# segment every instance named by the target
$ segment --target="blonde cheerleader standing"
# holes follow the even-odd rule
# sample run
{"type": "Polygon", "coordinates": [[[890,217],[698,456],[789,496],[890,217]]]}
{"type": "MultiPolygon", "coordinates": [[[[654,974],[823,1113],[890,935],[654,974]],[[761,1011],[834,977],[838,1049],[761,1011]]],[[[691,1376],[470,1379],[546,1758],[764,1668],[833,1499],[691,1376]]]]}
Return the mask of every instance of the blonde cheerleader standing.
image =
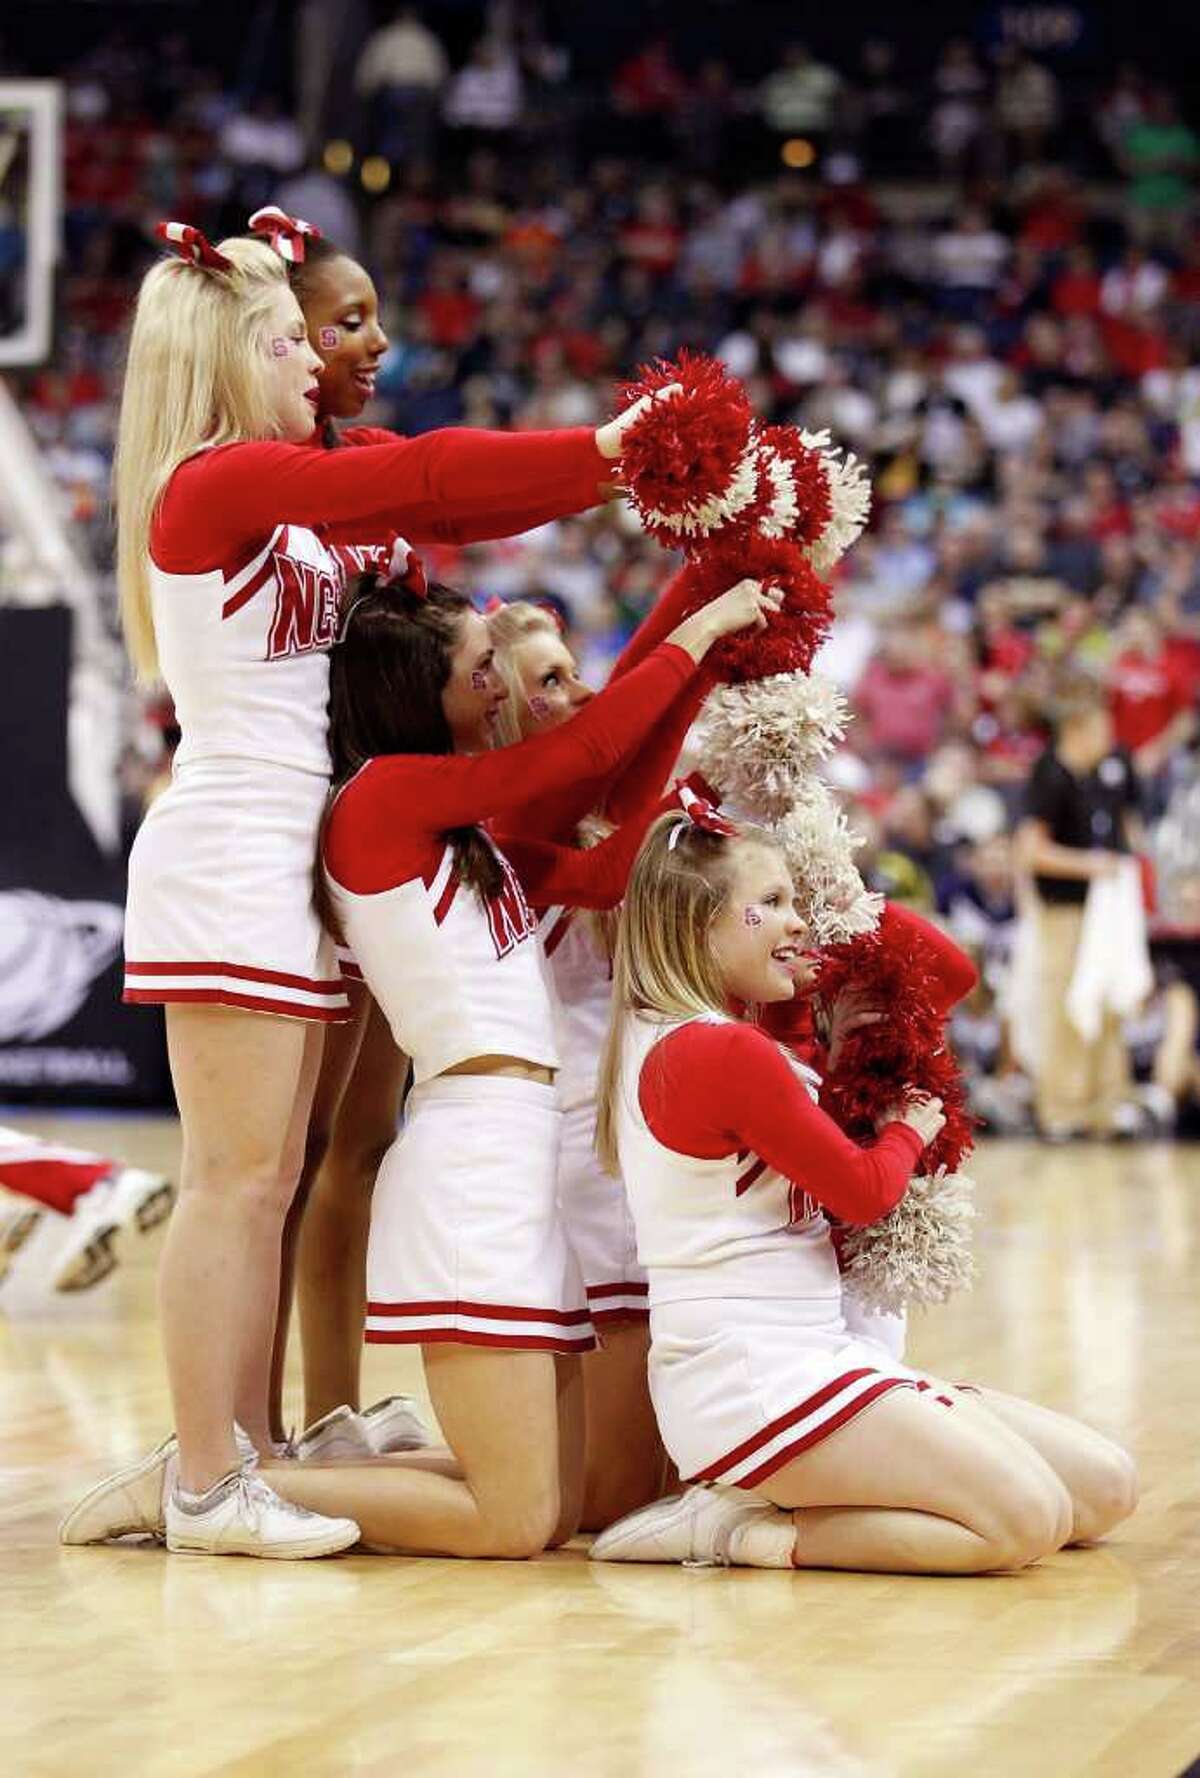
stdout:
{"type": "MultiPolygon", "coordinates": [[[[322,370],[280,257],[265,244],[233,239],[215,250],[196,229],[170,222],[158,231],[173,253],[145,276],[133,322],[121,415],[116,483],[122,604],[127,638],[138,671],[166,679],[183,732],[172,783],[145,821],[131,856],[126,938],[126,999],[167,1005],[168,1049],[185,1142],[179,1204],[168,1233],[160,1278],[162,1332],[179,1440],[178,1472],[165,1517],[168,1548],[295,1557],[324,1554],[355,1540],[358,1527],[286,1509],[258,1474],[247,1471],[234,1434],[234,1414],[265,1447],[267,1361],[276,1320],[282,1225],[299,1173],[325,1026],[348,1016],[348,995],[312,903],[312,861],[328,783],[328,652],[336,635],[350,549],[373,545],[385,559],[400,528],[419,538],[485,502],[513,509],[525,489],[568,512],[591,502],[606,459],[619,453],[621,428],[515,437],[458,431],[340,451],[313,450],[322,370]]],[[[107,1484],[63,1523],[64,1541],[86,1541],[113,1517],[107,1484]]]]}

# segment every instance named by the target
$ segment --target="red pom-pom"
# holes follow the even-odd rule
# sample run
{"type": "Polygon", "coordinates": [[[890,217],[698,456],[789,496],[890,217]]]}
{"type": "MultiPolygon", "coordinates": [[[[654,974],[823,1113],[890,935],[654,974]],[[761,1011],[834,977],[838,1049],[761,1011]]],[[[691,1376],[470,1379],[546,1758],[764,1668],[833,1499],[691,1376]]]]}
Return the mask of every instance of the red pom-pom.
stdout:
{"type": "Polygon", "coordinates": [[[669,547],[684,547],[720,531],[751,504],[757,490],[757,466],[751,442],[752,413],[746,392],[719,361],[683,350],[677,360],[643,367],[638,380],[619,391],[623,408],[671,384],[680,384],[682,393],[653,404],[624,434],[619,475],[647,531],[669,547]]]}
{"type": "Polygon", "coordinates": [[[722,639],[712,651],[713,663],[725,682],[737,683],[789,672],[808,672],[814,653],[828,633],[832,620],[830,593],[800,549],[786,540],[769,540],[755,533],[714,540],[683,567],[675,584],[680,587],[688,615],[744,579],[752,578],[781,587],[784,593],[783,607],[764,629],[750,629],[722,639]]]}
{"type": "Polygon", "coordinates": [[[946,1120],[936,1140],[924,1152],[919,1171],[931,1176],[940,1166],[955,1172],[973,1145],[974,1120],[967,1109],[964,1087],[956,1059],[945,1041],[945,1015],[937,1010],[937,986],[926,945],[911,930],[891,928],[886,922],[876,931],[827,950],[820,966],[818,994],[829,1003],[849,985],[886,1011],[883,1019],[852,1034],[844,1044],[836,1069],[824,1082],[822,1104],[847,1134],[858,1141],[874,1139],[876,1117],[897,1103],[908,1086],[941,1098],[946,1120]]]}
{"type": "Polygon", "coordinates": [[[821,452],[803,444],[799,430],[794,426],[777,425],[760,428],[757,433],[759,443],[772,449],[789,467],[795,492],[797,513],[795,521],[784,534],[797,542],[810,545],[819,539],[829,523],[833,509],[829,480],[821,452]]]}

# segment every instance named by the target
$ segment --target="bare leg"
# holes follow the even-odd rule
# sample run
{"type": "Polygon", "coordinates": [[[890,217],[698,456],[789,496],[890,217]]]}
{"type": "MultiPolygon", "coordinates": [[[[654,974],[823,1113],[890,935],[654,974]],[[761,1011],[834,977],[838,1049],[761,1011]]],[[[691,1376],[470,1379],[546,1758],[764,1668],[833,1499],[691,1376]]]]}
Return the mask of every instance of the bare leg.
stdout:
{"type": "MultiPolygon", "coordinates": [[[[258,1231],[264,1244],[259,1252],[248,1257],[256,1279],[261,1280],[254,1298],[247,1333],[247,1344],[239,1371],[236,1399],[236,1417],[261,1452],[271,1451],[270,1398],[281,1284],[280,1277],[283,1231],[282,1225],[268,1246],[266,1229],[258,1231]]],[[[308,1026],[298,1091],[280,1165],[280,1186],[285,1217],[293,1198],[302,1165],[313,1092],[320,1068],[325,1033],[321,1025],[308,1026]]]]}
{"type": "Polygon", "coordinates": [[[309,1198],[328,1151],[338,1109],[362,1042],[370,1001],[364,989],[352,986],[348,989],[354,1015],[348,1022],[327,1027],[307,1130],[299,1181],[285,1221],[281,1252],[280,1281],[271,1363],[270,1394],[270,1436],[277,1442],[285,1437],[282,1400],[298,1247],[309,1198]]]}
{"type": "Polygon", "coordinates": [[[582,1361],[585,1402],[586,1444],[586,1476],[581,1529],[600,1532],[617,1519],[659,1497],[665,1478],[665,1457],[649,1393],[647,1370],[649,1331],[645,1320],[620,1323],[605,1332],[603,1348],[585,1355],[582,1361]]]}
{"type": "Polygon", "coordinates": [[[580,1356],[564,1355],[555,1357],[559,1464],[559,1519],[547,1547],[556,1547],[568,1541],[579,1531],[584,1489],[585,1415],[582,1364],[580,1356]]]}
{"type": "Polygon", "coordinates": [[[1132,1513],[1137,1503],[1137,1477],[1134,1462],[1123,1449],[1093,1429],[1045,1407],[992,1390],[983,1390],[978,1398],[980,1411],[994,1416],[1042,1455],[1066,1487],[1072,1501],[1071,1543],[1090,1542],[1100,1538],[1132,1513]]]}
{"type": "Polygon", "coordinates": [[[397,1135],[408,1061],[396,1046],[384,1014],[372,1000],[366,1019],[362,1042],[338,1109],[328,1152],[312,1188],[299,1237],[297,1279],[304,1368],[305,1418],[308,1425],[342,1403],[358,1408],[366,1288],[366,1258],[372,1194],[382,1158],[397,1135]]]}
{"type": "Polygon", "coordinates": [[[1163,992],[1165,1019],[1163,1035],[1155,1056],[1153,1071],[1154,1082],[1169,1093],[1178,1106],[1195,1077],[1196,1065],[1195,1047],[1198,1015],[1196,993],[1186,983],[1176,982],[1168,985],[1163,992]]]}
{"type": "Polygon", "coordinates": [[[409,1464],[380,1461],[360,1465],[266,1464],[268,1479],[282,1496],[314,1510],[329,1510],[355,1518],[368,1545],[398,1553],[524,1559],[545,1549],[560,1519],[556,1366],[550,1353],[482,1349],[449,1343],[422,1348],[429,1386],[437,1416],[463,1469],[462,1481],[409,1464]]]}
{"type": "Polygon", "coordinates": [[[273,1241],[276,1256],[291,1185],[281,1180],[288,1133],[294,1118],[310,1028],[297,1021],[219,1007],[189,1004],[168,1006],[166,1019],[171,1070],[184,1131],[179,1199],[167,1231],[158,1281],[162,1337],[180,1445],[180,1481],[188,1489],[201,1492],[238,1464],[232,1426],[238,1381],[258,1331],[257,1301],[273,1288],[274,1267],[262,1278],[263,1257],[273,1241]]]}
{"type": "Polygon", "coordinates": [[[908,1390],[897,1390],[759,1485],[757,1491],[783,1508],[797,1509],[796,1565],[881,1572],[967,1574],[1025,1567],[1062,1546],[1071,1531],[1070,1501],[1058,1477],[1031,1447],[1015,1446],[983,1416],[943,1407],[908,1390]]]}

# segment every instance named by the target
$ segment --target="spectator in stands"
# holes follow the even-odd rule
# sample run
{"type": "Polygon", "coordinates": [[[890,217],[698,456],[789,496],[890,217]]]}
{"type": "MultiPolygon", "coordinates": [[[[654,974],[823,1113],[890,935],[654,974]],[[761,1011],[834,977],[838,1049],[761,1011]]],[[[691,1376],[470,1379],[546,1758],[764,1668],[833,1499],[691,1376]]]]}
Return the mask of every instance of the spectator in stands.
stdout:
{"type": "Polygon", "coordinates": [[[1108,677],[1109,708],[1116,745],[1132,756],[1149,806],[1161,813],[1169,789],[1168,767],[1196,733],[1195,686],[1178,657],[1169,650],[1163,626],[1154,609],[1137,605],[1122,620],[1118,652],[1110,665],[1108,677]]]}
{"type": "Polygon", "coordinates": [[[925,636],[913,621],[894,616],[881,630],[879,651],[860,680],[853,699],[861,725],[854,738],[873,756],[915,771],[943,738],[955,704],[954,686],[947,673],[929,661],[925,636]]]}
{"type": "Polygon", "coordinates": [[[825,142],[832,128],[834,108],[844,84],[842,78],[834,68],[815,59],[806,45],[794,41],[785,47],[780,66],[766,78],[759,91],[761,114],[768,129],[779,137],[801,137],[810,139],[819,145],[825,142]]]}
{"type": "Polygon", "coordinates": [[[439,99],[449,76],[449,63],[443,44],[422,19],[417,8],[407,4],[397,9],[391,21],[367,38],[355,71],[355,88],[374,110],[371,144],[389,160],[430,161],[433,152],[439,99]]]}
{"type": "Polygon", "coordinates": [[[484,37],[476,43],[465,66],[452,76],[445,93],[443,112],[446,123],[454,130],[475,132],[482,137],[494,139],[514,130],[521,117],[523,98],[522,78],[517,58],[509,46],[498,38],[484,37]]]}

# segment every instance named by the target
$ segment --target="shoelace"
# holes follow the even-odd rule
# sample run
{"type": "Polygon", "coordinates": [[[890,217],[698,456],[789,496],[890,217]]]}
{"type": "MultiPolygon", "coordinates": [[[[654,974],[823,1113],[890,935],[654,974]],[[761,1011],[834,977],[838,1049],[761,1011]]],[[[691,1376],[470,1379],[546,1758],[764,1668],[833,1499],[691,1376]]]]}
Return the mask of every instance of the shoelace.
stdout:
{"type": "Polygon", "coordinates": [[[287,1500],[275,1492],[261,1475],[245,1468],[238,1477],[237,1488],[238,1500],[247,1520],[256,1532],[261,1528],[262,1514],[272,1511],[298,1521],[308,1521],[317,1516],[307,1509],[287,1500]]]}

